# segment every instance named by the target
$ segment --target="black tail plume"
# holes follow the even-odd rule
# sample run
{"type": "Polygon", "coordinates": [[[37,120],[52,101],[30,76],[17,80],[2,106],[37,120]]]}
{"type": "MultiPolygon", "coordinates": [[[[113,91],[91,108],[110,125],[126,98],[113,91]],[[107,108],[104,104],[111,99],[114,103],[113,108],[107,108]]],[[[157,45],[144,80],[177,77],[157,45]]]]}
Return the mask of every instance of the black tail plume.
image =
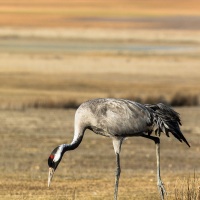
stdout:
{"type": "Polygon", "coordinates": [[[162,103],[160,103],[156,105],[152,105],[146,104],[145,106],[150,109],[153,110],[153,116],[156,127],[155,133],[160,135],[161,132],[165,133],[169,138],[169,132],[171,132],[174,136],[176,138],[181,142],[184,141],[190,148],[190,146],[186,139],[182,133],[179,126],[181,123],[180,118],[178,113],[168,106],[167,106],[162,103]]]}

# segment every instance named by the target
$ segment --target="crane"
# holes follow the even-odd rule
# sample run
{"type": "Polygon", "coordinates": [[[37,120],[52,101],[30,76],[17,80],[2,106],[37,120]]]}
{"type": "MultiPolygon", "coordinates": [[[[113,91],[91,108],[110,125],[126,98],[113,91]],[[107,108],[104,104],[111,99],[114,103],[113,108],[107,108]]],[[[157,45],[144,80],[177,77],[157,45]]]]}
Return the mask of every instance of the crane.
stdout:
{"type": "Polygon", "coordinates": [[[75,114],[74,127],[74,136],[72,142],[69,144],[61,144],[52,151],[48,159],[49,170],[48,183],[48,187],[49,187],[53,176],[65,152],[76,149],[82,141],[86,129],[91,129],[94,133],[111,138],[113,143],[114,150],[116,157],[116,170],[115,179],[114,200],[117,200],[119,180],[121,171],[120,164],[120,153],[123,140],[128,137],[139,136],[149,139],[155,142],[156,147],[157,173],[157,184],[161,200],[163,200],[166,193],[163,182],[162,183],[160,172],[160,141],[159,137],[161,133],[165,133],[168,138],[170,133],[181,142],[185,142],[190,148],[190,146],[180,129],[179,125],[181,125],[179,114],[170,107],[162,103],[152,105],[150,104],[142,104],[132,101],[124,99],[104,98],[99,98],[86,101],[80,105],[75,114]],[[155,136],[151,136],[154,131],[155,136]]]}

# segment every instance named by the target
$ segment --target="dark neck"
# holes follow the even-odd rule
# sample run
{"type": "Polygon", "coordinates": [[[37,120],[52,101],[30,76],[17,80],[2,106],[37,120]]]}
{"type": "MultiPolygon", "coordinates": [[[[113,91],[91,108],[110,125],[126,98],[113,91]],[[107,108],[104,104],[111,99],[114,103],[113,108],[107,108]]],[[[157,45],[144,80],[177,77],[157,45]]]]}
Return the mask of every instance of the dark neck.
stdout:
{"type": "Polygon", "coordinates": [[[67,151],[73,150],[77,148],[80,144],[83,138],[83,135],[80,136],[70,144],[64,144],[63,154],[64,153],[67,151]]]}

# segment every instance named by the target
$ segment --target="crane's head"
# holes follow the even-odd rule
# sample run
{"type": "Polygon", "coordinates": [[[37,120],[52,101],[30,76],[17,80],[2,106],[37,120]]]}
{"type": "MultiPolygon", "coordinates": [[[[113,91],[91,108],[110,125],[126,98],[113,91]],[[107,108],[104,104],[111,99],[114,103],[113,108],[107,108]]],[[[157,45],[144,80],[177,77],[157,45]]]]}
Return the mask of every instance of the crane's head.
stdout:
{"type": "Polygon", "coordinates": [[[49,187],[55,171],[61,160],[63,155],[63,145],[61,145],[57,147],[53,150],[48,159],[49,172],[48,179],[48,187],[49,187]]]}

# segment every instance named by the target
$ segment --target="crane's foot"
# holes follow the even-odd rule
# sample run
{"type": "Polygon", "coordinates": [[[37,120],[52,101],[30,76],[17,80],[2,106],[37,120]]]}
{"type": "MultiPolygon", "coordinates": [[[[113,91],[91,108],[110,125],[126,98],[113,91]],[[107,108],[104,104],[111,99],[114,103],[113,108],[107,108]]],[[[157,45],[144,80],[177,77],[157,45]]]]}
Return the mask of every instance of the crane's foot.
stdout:
{"type": "Polygon", "coordinates": [[[159,181],[157,185],[158,187],[159,192],[160,194],[161,200],[164,200],[164,196],[168,194],[167,193],[165,189],[164,184],[163,185],[162,181],[159,181]]]}

